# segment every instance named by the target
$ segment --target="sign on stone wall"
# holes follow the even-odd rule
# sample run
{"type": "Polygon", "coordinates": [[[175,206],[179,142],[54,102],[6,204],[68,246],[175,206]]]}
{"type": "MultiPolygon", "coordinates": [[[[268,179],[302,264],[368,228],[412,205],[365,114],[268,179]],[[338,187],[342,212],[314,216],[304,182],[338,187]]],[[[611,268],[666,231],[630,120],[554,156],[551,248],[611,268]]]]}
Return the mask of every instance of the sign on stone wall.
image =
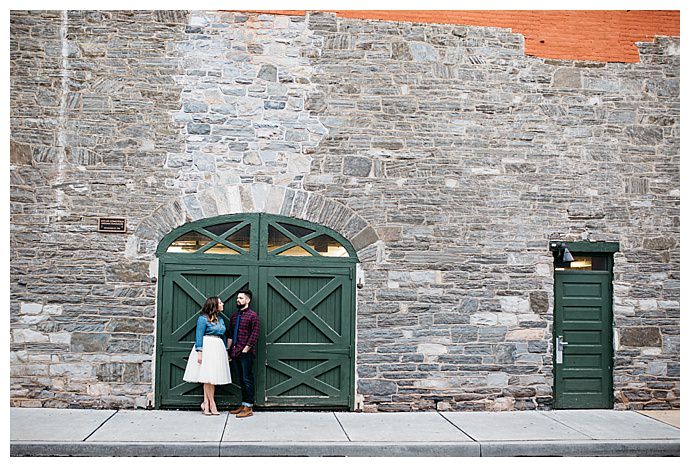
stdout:
{"type": "Polygon", "coordinates": [[[126,233],[127,230],[126,225],[126,218],[98,218],[98,232],[115,233],[126,233]]]}

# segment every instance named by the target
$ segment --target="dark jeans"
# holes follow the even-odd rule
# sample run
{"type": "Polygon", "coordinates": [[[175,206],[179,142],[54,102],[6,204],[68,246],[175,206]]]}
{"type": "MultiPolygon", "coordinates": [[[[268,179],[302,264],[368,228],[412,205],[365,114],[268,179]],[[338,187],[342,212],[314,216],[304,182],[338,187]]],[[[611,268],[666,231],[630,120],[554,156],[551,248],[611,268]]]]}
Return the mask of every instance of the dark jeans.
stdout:
{"type": "Polygon", "coordinates": [[[242,353],[237,357],[232,359],[230,363],[231,375],[233,382],[241,387],[242,402],[247,404],[254,405],[255,392],[254,391],[254,385],[253,364],[254,358],[251,353],[242,353]]]}

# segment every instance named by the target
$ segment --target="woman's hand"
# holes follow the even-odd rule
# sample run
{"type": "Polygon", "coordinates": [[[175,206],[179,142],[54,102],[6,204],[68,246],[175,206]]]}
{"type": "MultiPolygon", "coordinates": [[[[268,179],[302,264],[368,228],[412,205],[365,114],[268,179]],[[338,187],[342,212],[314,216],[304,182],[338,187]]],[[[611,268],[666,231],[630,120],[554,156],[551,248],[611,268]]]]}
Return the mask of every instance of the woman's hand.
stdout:
{"type": "Polygon", "coordinates": [[[197,360],[198,364],[202,364],[202,352],[198,351],[200,352],[197,352],[197,360]]]}

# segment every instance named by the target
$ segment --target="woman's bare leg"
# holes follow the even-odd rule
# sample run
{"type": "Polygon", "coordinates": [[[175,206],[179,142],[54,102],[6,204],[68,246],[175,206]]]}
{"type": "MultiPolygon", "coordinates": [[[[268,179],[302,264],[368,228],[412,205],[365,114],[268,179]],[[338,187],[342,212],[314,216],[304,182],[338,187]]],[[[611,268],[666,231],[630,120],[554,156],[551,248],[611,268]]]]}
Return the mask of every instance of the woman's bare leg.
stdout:
{"type": "Polygon", "coordinates": [[[207,393],[205,384],[203,384],[203,395],[204,395],[202,404],[200,406],[202,412],[207,412],[208,410],[207,393]]]}
{"type": "Polygon", "coordinates": [[[205,383],[203,385],[204,398],[204,402],[202,404],[202,409],[205,415],[206,414],[210,414],[210,403],[209,398],[210,392],[209,387],[213,385],[205,383]]]}
{"type": "Polygon", "coordinates": [[[219,413],[216,406],[214,397],[215,395],[215,385],[211,384],[209,384],[209,408],[211,413],[215,415],[219,414],[219,413]]]}

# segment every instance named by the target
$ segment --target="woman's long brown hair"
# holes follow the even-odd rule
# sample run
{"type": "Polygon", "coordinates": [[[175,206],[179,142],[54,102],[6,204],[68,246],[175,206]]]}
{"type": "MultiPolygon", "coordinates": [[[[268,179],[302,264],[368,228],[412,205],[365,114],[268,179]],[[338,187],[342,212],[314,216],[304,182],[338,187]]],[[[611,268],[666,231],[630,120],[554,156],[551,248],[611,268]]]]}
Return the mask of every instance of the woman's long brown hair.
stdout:
{"type": "Polygon", "coordinates": [[[209,321],[214,323],[218,321],[219,307],[219,296],[208,297],[200,312],[200,313],[209,317],[209,321]]]}

